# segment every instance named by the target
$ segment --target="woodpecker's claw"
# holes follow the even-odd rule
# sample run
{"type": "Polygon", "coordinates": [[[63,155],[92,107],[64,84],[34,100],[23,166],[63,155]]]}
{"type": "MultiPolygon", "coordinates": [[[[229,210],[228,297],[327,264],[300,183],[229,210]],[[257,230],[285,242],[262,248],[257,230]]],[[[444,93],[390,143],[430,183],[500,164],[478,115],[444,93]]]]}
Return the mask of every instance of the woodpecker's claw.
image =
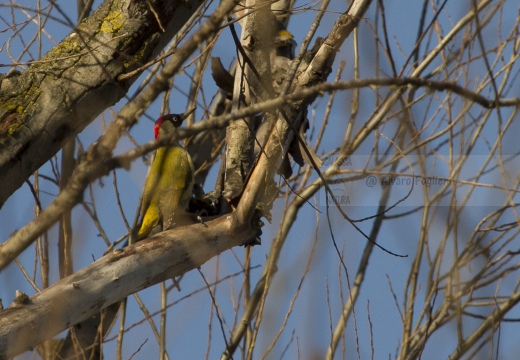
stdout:
{"type": "Polygon", "coordinates": [[[205,224],[201,216],[199,215],[197,215],[196,219],[197,217],[197,220],[201,223],[199,224],[206,226],[204,227],[208,227],[207,224],[205,224]]]}

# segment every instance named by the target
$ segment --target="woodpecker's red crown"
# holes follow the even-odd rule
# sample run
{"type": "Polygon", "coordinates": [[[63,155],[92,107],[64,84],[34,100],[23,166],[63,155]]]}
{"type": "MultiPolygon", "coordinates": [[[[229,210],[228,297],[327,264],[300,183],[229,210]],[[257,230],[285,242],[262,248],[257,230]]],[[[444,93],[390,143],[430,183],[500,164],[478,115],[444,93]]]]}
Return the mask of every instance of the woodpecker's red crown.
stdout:
{"type": "MultiPolygon", "coordinates": [[[[154,127],[154,138],[156,139],[159,137],[161,128],[162,128],[165,121],[170,122],[175,129],[181,126],[183,121],[190,115],[194,112],[196,108],[193,108],[181,114],[167,114],[160,117],[156,120],[154,127]]],[[[163,128],[163,133],[164,131],[168,132],[168,130],[163,128]]]]}
{"type": "Polygon", "coordinates": [[[159,137],[160,129],[163,124],[165,121],[169,121],[173,124],[175,128],[177,128],[181,126],[184,119],[180,116],[183,114],[168,114],[160,117],[156,120],[154,127],[154,138],[156,139],[159,137]]]}

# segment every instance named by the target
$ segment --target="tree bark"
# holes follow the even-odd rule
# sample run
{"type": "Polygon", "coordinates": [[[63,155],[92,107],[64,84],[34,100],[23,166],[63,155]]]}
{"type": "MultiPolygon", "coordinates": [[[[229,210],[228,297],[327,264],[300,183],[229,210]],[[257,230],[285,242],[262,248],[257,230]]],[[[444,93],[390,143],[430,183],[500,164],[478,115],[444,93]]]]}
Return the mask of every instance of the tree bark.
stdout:
{"type": "Polygon", "coordinates": [[[137,76],[118,82],[119,76],[136,69],[155,57],[203,2],[202,0],[188,1],[150,0],[146,2],[130,0],[106,0],[91,16],[86,19],[58,45],[46,54],[41,60],[33,62],[28,69],[20,73],[13,72],[8,76],[0,77],[0,184],[0,208],[9,197],[30,175],[59,151],[67,140],[79,133],[104,110],[121,99],[135,80],[137,76]]]}
{"type": "Polygon", "coordinates": [[[85,268],[62,280],[29,299],[25,304],[16,304],[0,312],[0,359],[8,359],[32,348],[44,340],[49,339],[77,323],[97,314],[104,308],[121,300],[133,293],[189,271],[200,266],[213,257],[235,246],[252,243],[258,234],[253,226],[241,226],[232,215],[226,215],[210,222],[181,227],[160,233],[149,239],[108,254],[85,268]]]}

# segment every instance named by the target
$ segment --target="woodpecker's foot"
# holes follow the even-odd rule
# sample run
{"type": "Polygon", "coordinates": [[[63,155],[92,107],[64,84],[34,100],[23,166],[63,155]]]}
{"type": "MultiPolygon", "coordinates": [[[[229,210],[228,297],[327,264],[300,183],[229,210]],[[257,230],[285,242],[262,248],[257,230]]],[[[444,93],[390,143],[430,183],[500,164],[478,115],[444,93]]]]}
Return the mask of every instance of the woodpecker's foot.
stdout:
{"type": "Polygon", "coordinates": [[[261,219],[262,215],[259,211],[255,211],[255,212],[252,219],[251,225],[253,230],[255,230],[255,235],[244,244],[244,246],[250,246],[261,245],[261,242],[262,228],[264,225],[263,221],[261,219]]]}
{"type": "Polygon", "coordinates": [[[220,203],[220,192],[213,191],[206,194],[201,189],[199,184],[198,186],[194,186],[194,190],[195,196],[190,199],[188,206],[188,212],[194,214],[209,216],[219,215],[221,210],[220,203]]]}
{"type": "Polygon", "coordinates": [[[197,219],[200,223],[200,224],[206,226],[204,227],[208,227],[204,222],[203,218],[199,215],[198,214],[197,219]]]}

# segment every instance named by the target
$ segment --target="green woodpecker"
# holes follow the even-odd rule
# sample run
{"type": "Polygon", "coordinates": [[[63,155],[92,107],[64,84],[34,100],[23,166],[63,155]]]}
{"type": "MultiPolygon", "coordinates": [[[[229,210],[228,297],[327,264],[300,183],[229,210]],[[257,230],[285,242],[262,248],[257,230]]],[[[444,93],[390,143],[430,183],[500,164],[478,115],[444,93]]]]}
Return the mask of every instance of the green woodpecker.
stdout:
{"type": "MultiPolygon", "coordinates": [[[[157,149],[147,176],[142,197],[141,214],[142,223],[137,236],[137,240],[141,240],[169,227],[180,217],[185,216],[185,210],[192,195],[194,176],[194,167],[189,153],[178,142],[171,145],[164,146],[157,149]]],[[[161,138],[174,132],[195,109],[192,109],[182,114],[170,114],[162,116],[155,122],[154,131],[155,139],[161,138]]]]}

